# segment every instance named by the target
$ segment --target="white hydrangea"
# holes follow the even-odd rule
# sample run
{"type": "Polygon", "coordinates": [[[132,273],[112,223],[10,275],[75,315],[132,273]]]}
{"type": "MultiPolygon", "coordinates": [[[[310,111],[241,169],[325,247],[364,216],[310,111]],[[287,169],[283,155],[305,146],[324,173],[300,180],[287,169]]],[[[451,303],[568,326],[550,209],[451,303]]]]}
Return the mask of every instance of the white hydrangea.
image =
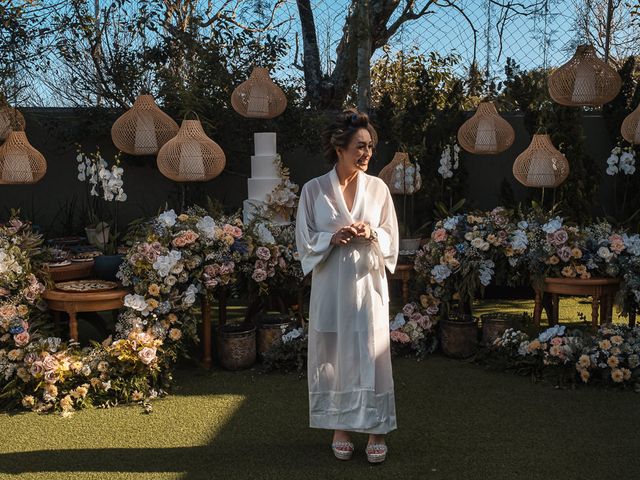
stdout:
{"type": "Polygon", "coordinates": [[[171,209],[160,214],[157,219],[159,223],[160,223],[168,227],[173,227],[176,223],[177,219],[177,215],[173,209],[171,209]]]}
{"type": "Polygon", "coordinates": [[[287,333],[283,335],[282,335],[281,339],[283,343],[287,343],[293,340],[302,336],[303,332],[303,328],[301,326],[300,328],[294,329],[287,333]]]}
{"type": "Polygon", "coordinates": [[[155,262],[153,263],[153,267],[161,278],[163,278],[167,276],[181,258],[181,251],[171,250],[168,255],[164,256],[158,256],[155,262]]]}
{"type": "Polygon", "coordinates": [[[561,217],[556,217],[545,223],[542,227],[542,229],[545,233],[550,234],[555,232],[561,228],[562,226],[563,221],[561,217]]]}
{"type": "Polygon", "coordinates": [[[196,223],[196,227],[205,238],[212,239],[214,238],[216,225],[214,219],[209,216],[204,216],[196,223]]]}

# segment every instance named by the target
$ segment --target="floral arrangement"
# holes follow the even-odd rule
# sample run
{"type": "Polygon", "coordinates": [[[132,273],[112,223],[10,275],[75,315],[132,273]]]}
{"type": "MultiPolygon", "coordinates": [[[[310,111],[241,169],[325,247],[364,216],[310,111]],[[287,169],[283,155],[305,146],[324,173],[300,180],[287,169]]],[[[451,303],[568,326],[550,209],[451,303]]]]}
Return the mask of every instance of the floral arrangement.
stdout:
{"type": "Polygon", "coordinates": [[[269,212],[287,219],[291,217],[297,205],[299,186],[290,181],[290,176],[289,169],[282,163],[280,155],[277,155],[275,160],[276,166],[281,182],[276,186],[272,192],[267,195],[265,200],[266,206],[266,212],[262,213],[268,220],[271,216],[269,212]]]}
{"type": "Polygon", "coordinates": [[[420,173],[420,164],[411,162],[408,157],[396,165],[392,173],[391,182],[395,192],[400,192],[406,195],[411,195],[418,191],[422,186],[422,177],[420,173]]]}
{"type": "Polygon", "coordinates": [[[248,261],[244,263],[242,268],[246,278],[259,287],[259,295],[268,295],[272,293],[285,293],[297,290],[304,277],[295,246],[295,224],[281,225],[263,222],[255,222],[247,227],[249,233],[248,254],[248,261]]]}
{"type": "Polygon", "coordinates": [[[537,338],[531,339],[523,332],[511,329],[505,331],[501,337],[496,340],[492,348],[494,355],[498,355],[508,360],[508,367],[541,374],[550,367],[560,368],[564,376],[574,376],[584,383],[599,381],[605,384],[629,384],[640,385],[640,327],[629,328],[625,325],[602,325],[594,336],[586,336],[579,330],[568,332],[564,326],[554,326],[542,332],[537,338]],[[523,369],[524,364],[530,368],[523,369]]]}
{"type": "Polygon", "coordinates": [[[123,179],[124,171],[121,165],[120,152],[115,156],[113,164],[110,168],[108,163],[103,157],[99,150],[90,154],[85,154],[78,146],[78,153],[76,159],[78,163],[78,180],[89,183],[91,187],[89,191],[89,220],[90,226],[87,232],[89,242],[101,248],[105,247],[110,243],[109,228],[109,223],[99,220],[98,207],[91,197],[97,197],[107,202],[114,202],[113,214],[114,228],[111,245],[111,253],[115,253],[115,249],[118,238],[118,202],[123,202],[127,200],[127,195],[123,189],[123,179]]]}
{"type": "Polygon", "coordinates": [[[279,342],[274,342],[269,350],[263,355],[263,364],[266,371],[280,370],[287,372],[296,372],[300,375],[306,374],[308,339],[308,327],[299,327],[295,328],[287,327],[283,327],[282,334],[279,342]]]}
{"type": "Polygon", "coordinates": [[[125,297],[125,310],[121,315],[117,329],[124,337],[132,330],[143,328],[148,329],[154,336],[164,342],[165,352],[175,356],[184,339],[197,340],[196,298],[203,289],[214,291],[235,282],[239,265],[243,260],[246,250],[243,240],[242,223],[236,218],[215,220],[200,209],[193,208],[180,215],[171,210],[162,213],[152,220],[145,236],[130,249],[117,275],[124,285],[133,287],[134,293],[125,297]]]}
{"type": "Polygon", "coordinates": [[[443,302],[445,307],[442,313],[448,316],[450,303],[456,293],[462,301],[470,303],[479,288],[489,285],[495,275],[497,265],[507,263],[512,268],[518,267],[520,255],[526,251],[528,242],[525,232],[515,224],[513,213],[499,206],[487,213],[452,216],[437,222],[429,240],[416,254],[414,265],[418,277],[424,284],[428,294],[443,302]]]}
{"type": "Polygon", "coordinates": [[[441,154],[440,161],[440,165],[438,169],[438,173],[445,179],[453,177],[454,171],[458,169],[459,165],[459,155],[460,149],[459,144],[455,143],[452,145],[446,145],[443,150],[441,154]]]}
{"type": "Polygon", "coordinates": [[[437,323],[436,316],[438,312],[438,306],[435,304],[429,304],[429,298],[424,294],[421,299],[421,304],[414,302],[407,303],[390,324],[390,336],[393,354],[413,354],[419,358],[423,358],[428,354],[432,353],[437,348],[437,341],[435,335],[435,327],[437,323]]]}
{"type": "Polygon", "coordinates": [[[629,175],[633,175],[636,169],[635,165],[636,157],[634,148],[631,146],[623,147],[618,143],[612,150],[610,155],[607,160],[607,166],[606,173],[611,176],[619,174],[629,175]]]}
{"type": "Polygon", "coordinates": [[[576,363],[575,367],[583,382],[588,382],[597,379],[605,383],[611,382],[621,384],[638,383],[640,375],[640,327],[631,328],[623,325],[604,325],[599,330],[588,346],[584,348],[576,363]]]}

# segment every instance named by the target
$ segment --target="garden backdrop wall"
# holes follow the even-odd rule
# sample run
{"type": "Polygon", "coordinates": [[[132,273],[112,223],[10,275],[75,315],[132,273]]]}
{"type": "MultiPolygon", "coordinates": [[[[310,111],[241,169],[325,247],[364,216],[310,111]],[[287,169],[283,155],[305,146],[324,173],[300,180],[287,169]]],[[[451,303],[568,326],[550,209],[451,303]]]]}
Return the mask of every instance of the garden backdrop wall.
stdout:
{"type": "MultiPolygon", "coordinates": [[[[18,186],[5,185],[0,188],[1,221],[8,217],[10,208],[21,208],[21,217],[29,219],[52,235],[59,234],[81,233],[87,221],[83,216],[87,197],[87,185],[77,179],[76,145],[81,144],[85,152],[94,151],[98,146],[108,161],[117,152],[110,139],[110,124],[121,112],[105,110],[87,110],[48,108],[24,109],[27,125],[27,134],[32,145],[44,154],[48,163],[48,170],[43,180],[36,185],[18,186]]],[[[293,122],[276,124],[247,120],[239,121],[233,130],[208,132],[227,154],[227,167],[219,177],[205,184],[189,184],[186,189],[186,204],[206,202],[206,196],[219,200],[227,210],[239,209],[247,194],[246,180],[250,173],[250,158],[253,148],[252,131],[273,131],[278,132],[278,149],[286,166],[290,168],[292,180],[301,185],[311,178],[327,171],[328,167],[321,156],[319,134],[323,121],[311,113],[307,121],[304,115],[293,122]],[[296,123],[304,125],[307,130],[302,133],[296,123]]],[[[531,137],[525,127],[523,115],[505,113],[505,117],[516,130],[516,142],[502,155],[483,157],[462,153],[461,164],[467,170],[466,191],[457,193],[467,198],[465,209],[476,208],[488,210],[501,203],[500,195],[503,179],[507,180],[517,200],[525,200],[529,197],[539,197],[540,191],[525,188],[516,182],[511,172],[513,160],[528,146],[531,137]]],[[[133,219],[153,215],[167,203],[173,208],[180,208],[182,191],[179,185],[162,176],[156,166],[155,157],[133,157],[124,155],[122,159],[124,170],[124,189],[129,199],[119,206],[119,222],[122,227],[133,219]]],[[[600,114],[585,113],[582,117],[585,151],[601,165],[603,174],[613,142],[609,138],[604,120],[600,114]]],[[[599,180],[601,186],[592,215],[601,216],[612,207],[612,178],[602,174],[599,180]]],[[[395,147],[385,140],[385,132],[380,130],[381,143],[369,173],[376,174],[391,160],[395,147]]],[[[422,172],[426,176],[439,176],[435,169],[422,172]]]]}

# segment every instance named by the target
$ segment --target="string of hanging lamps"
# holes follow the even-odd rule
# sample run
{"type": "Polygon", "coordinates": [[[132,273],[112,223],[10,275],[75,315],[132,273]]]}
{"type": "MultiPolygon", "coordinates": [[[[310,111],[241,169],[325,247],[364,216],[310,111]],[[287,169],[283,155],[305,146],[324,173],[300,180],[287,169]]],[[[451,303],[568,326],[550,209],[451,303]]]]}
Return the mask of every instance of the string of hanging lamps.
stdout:
{"type": "Polygon", "coordinates": [[[30,184],[38,182],[45,175],[47,168],[47,164],[44,156],[30,144],[24,131],[11,130],[8,134],[4,142],[0,147],[0,184],[30,184]]]}

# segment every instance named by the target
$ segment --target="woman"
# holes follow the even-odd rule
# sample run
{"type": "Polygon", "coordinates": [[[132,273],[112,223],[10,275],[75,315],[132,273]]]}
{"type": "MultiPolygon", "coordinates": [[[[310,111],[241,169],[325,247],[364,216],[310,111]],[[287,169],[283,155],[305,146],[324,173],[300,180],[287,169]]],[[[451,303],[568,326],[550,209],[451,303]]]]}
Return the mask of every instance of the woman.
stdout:
{"type": "Polygon", "coordinates": [[[304,273],[313,272],[309,315],[308,374],[311,427],[334,430],[332,446],[336,458],[349,460],[354,450],[349,431],[368,433],[367,459],[372,463],[383,462],[386,456],[387,449],[383,435],[396,428],[395,404],[390,354],[388,296],[385,267],[394,272],[398,251],[398,228],[393,202],[387,186],[381,179],[365,174],[373,151],[372,128],[366,115],[355,111],[344,111],[323,135],[325,156],[335,166],[330,172],[307,182],[301,191],[296,226],[296,244],[304,273]]]}

